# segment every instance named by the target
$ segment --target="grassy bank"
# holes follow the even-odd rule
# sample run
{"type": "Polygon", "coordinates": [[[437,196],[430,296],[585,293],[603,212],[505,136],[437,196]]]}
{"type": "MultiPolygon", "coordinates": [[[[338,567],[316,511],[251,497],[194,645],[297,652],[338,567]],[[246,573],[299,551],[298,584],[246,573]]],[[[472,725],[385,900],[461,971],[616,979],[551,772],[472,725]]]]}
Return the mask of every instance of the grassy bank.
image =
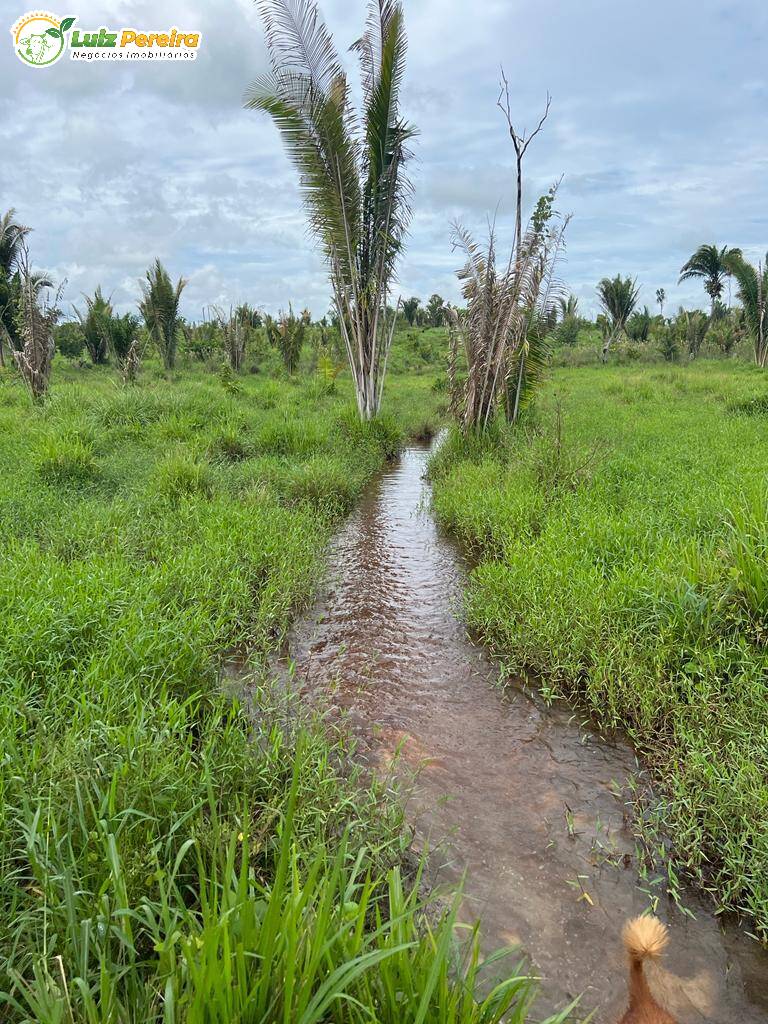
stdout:
{"type": "Polygon", "coordinates": [[[765,452],[768,439],[768,393],[765,375],[746,365],[706,362],[686,367],[601,368],[557,371],[539,407],[537,422],[516,436],[502,430],[481,444],[450,438],[434,467],[436,508],[440,519],[476,551],[481,561],[472,576],[467,605],[470,621],[513,672],[528,669],[541,674],[545,692],[581,701],[604,725],[625,727],[650,763],[663,804],[658,817],[671,842],[671,859],[709,890],[720,907],[735,907],[752,918],[761,937],[768,939],[768,656],[768,541],[765,452]]]}
{"type": "Polygon", "coordinates": [[[263,656],[280,645],[292,615],[310,596],[323,564],[324,545],[369,478],[412,432],[423,433],[435,411],[430,378],[399,382],[382,421],[361,427],[343,380],[331,394],[314,379],[269,380],[260,375],[221,380],[200,368],[167,379],[149,366],[137,387],[120,387],[109,369],[61,368],[48,401],[36,409],[10,375],[0,382],[0,670],[4,684],[0,709],[0,1017],[15,1021],[69,1022],[396,1021],[493,1021],[513,1002],[522,1021],[528,983],[513,980],[484,1006],[474,998],[474,966],[465,964],[466,986],[452,972],[451,922],[426,930],[413,879],[404,880],[400,863],[406,843],[398,809],[351,770],[343,736],[330,737],[310,722],[297,724],[267,685],[254,691],[252,716],[222,693],[218,675],[223,654],[236,647],[263,656]]]}

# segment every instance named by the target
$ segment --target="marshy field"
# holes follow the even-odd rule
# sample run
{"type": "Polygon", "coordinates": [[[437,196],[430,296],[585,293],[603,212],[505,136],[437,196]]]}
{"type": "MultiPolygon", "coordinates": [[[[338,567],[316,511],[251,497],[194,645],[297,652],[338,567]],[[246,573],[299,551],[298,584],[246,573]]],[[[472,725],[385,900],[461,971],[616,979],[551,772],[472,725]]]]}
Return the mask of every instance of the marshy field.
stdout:
{"type": "MultiPolygon", "coordinates": [[[[501,69],[494,102],[516,204],[489,217],[482,237],[448,216],[456,197],[445,192],[445,253],[432,263],[430,288],[403,285],[403,258],[420,196],[409,171],[419,132],[402,113],[408,32],[399,0],[374,0],[358,41],[340,51],[313,0],[259,0],[263,71],[241,97],[238,113],[284,144],[283,164],[264,157],[263,202],[277,205],[241,288],[222,211],[240,186],[222,145],[196,178],[196,213],[166,232],[105,247],[103,276],[77,296],[63,270],[85,281],[84,229],[67,220],[74,247],[54,270],[42,269],[66,202],[47,220],[30,199],[0,216],[0,1020],[14,1024],[718,1024],[768,1021],[768,266],[753,243],[711,243],[708,214],[689,219],[650,280],[647,239],[636,258],[646,280],[628,274],[632,237],[591,262],[581,240],[565,261],[574,215],[563,211],[563,178],[542,187],[527,166],[557,115],[550,93],[535,118],[520,99],[521,76],[501,69]],[[301,278],[294,226],[279,210],[286,155],[303,201],[315,270],[301,278]],[[188,279],[167,268],[199,253],[188,279]],[[207,248],[184,248],[203,229],[207,248]]],[[[74,21],[40,14],[27,21],[53,26],[22,40],[21,61],[68,47],[74,21]]],[[[471,145],[478,167],[500,151],[478,116],[471,145]]],[[[435,99],[428,91],[406,94],[422,113],[435,99]]],[[[742,216],[733,236],[765,224],[742,216]]],[[[649,204],[660,188],[630,190],[649,204]]],[[[98,203],[87,227],[99,237],[98,203]]]]}
{"type": "MultiPolygon", "coordinates": [[[[2,426],[2,704],[2,903],[3,989],[12,1020],[205,1019],[270,1019],[317,1020],[378,1020],[525,1020],[533,986],[518,972],[491,996],[452,944],[452,911],[427,912],[400,800],[356,764],[348,731],[304,710],[271,681],[271,657],[286,654],[286,632],[327,576],[325,549],[372,479],[407,446],[435,435],[447,421],[444,368],[438,363],[446,332],[404,330],[395,339],[386,414],[368,424],[359,422],[345,376],[326,383],[308,355],[293,377],[268,364],[236,379],[190,359],[170,376],[150,359],[136,384],[121,385],[113,367],[62,362],[46,402],[33,410],[22,382],[6,371],[0,391],[2,426]],[[221,668],[235,659],[239,686],[221,668]]],[[[512,679],[524,674],[556,711],[563,700],[594,726],[627,735],[639,757],[638,784],[623,794],[641,903],[679,913],[695,886],[709,897],[699,907],[737,912],[757,951],[768,926],[765,656],[766,502],[763,450],[767,430],[763,373],[745,362],[712,358],[685,365],[656,362],[554,368],[528,421],[474,438],[450,429],[428,463],[434,514],[472,559],[464,600],[468,626],[512,679]]],[[[595,908],[576,903],[589,923],[595,908]]]]}

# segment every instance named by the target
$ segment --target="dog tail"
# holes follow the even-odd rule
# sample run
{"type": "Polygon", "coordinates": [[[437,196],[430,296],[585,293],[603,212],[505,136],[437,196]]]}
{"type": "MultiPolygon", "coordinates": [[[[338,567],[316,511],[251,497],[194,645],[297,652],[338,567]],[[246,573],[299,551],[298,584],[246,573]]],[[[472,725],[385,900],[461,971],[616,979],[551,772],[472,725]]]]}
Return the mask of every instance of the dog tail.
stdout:
{"type": "Polygon", "coordinates": [[[631,1004],[643,1003],[652,999],[643,971],[643,963],[646,958],[657,959],[668,944],[668,931],[666,926],[654,916],[640,916],[629,921],[625,924],[622,934],[622,939],[630,960],[629,988],[631,1004]]]}
{"type": "Polygon", "coordinates": [[[668,929],[658,918],[651,916],[640,916],[627,922],[623,930],[622,937],[624,945],[631,960],[641,962],[648,957],[655,959],[659,957],[668,943],[668,929]]]}

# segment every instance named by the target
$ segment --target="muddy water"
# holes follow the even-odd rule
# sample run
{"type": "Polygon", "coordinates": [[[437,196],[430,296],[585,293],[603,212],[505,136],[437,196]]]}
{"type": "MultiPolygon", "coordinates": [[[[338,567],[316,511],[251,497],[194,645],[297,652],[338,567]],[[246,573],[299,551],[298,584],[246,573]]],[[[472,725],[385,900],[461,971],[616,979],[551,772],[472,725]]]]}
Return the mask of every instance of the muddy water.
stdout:
{"type": "MultiPolygon", "coordinates": [[[[361,506],[334,543],[327,593],[295,630],[290,650],[303,684],[347,711],[369,757],[384,770],[399,751],[398,770],[418,769],[407,808],[420,845],[430,844],[440,881],[454,884],[466,873],[463,917],[482,920],[481,934],[486,951],[518,943],[542,978],[542,995],[536,1011],[543,1016],[583,992],[582,1010],[596,1009],[596,1022],[615,1022],[625,1006],[624,968],[619,936],[625,918],[646,908],[649,899],[637,887],[633,844],[623,822],[623,805],[615,794],[635,765],[631,749],[604,741],[582,727],[570,711],[547,709],[518,690],[499,691],[496,670],[483,651],[470,642],[456,613],[464,567],[451,541],[440,535],[426,507],[427,494],[423,476],[429,451],[415,447],[371,486],[361,506]]],[[[724,930],[705,908],[693,905],[697,920],[691,921],[663,902],[660,911],[671,927],[671,948],[661,967],[649,970],[653,989],[682,1023],[706,1021],[753,1023],[768,1021],[768,957],[736,929],[724,930]]]]}

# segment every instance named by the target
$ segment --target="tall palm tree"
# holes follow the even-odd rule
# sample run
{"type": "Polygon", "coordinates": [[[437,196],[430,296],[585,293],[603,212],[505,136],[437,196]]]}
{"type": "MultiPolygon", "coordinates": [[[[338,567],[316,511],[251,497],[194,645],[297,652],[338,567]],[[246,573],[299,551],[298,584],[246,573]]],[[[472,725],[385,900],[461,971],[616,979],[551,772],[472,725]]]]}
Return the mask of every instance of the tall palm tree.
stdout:
{"type": "Polygon", "coordinates": [[[606,363],[610,347],[618,338],[625,329],[627,321],[634,310],[639,296],[639,289],[635,280],[618,275],[613,279],[604,278],[600,281],[597,287],[599,301],[606,319],[606,329],[603,334],[602,361],[606,363]]]}
{"type": "Polygon", "coordinates": [[[387,312],[387,300],[409,220],[411,186],[402,170],[414,129],[399,116],[399,94],[405,68],[406,40],[402,8],[398,0],[371,0],[366,29],[354,46],[361,67],[363,108],[359,117],[353,109],[348,81],[332,39],[313,0],[259,0],[272,72],[253,83],[245,106],[267,112],[280,130],[290,158],[298,170],[310,225],[322,246],[328,263],[336,308],[354,381],[359,412],[365,421],[376,415],[380,407],[387,357],[397,316],[387,312]]]}
{"type": "Polygon", "coordinates": [[[691,279],[703,279],[704,287],[711,300],[711,317],[714,319],[716,301],[721,298],[725,285],[725,278],[729,275],[728,264],[728,258],[730,254],[741,254],[740,249],[729,249],[726,245],[719,249],[715,244],[704,244],[699,247],[682,267],[678,283],[691,279]]]}
{"type": "Polygon", "coordinates": [[[177,332],[180,326],[180,297],[187,280],[180,278],[175,286],[158,258],[146,273],[146,281],[141,282],[142,292],[142,300],[139,305],[148,333],[157,346],[166,370],[172,370],[175,365],[177,332]]]}
{"type": "Polygon", "coordinates": [[[666,300],[666,293],[664,288],[662,286],[656,290],[656,301],[659,306],[660,310],[660,315],[663,317],[664,304],[666,300]]]}
{"type": "Polygon", "coordinates": [[[731,250],[725,260],[728,273],[735,277],[739,287],[738,296],[743,306],[746,323],[753,340],[755,364],[764,369],[768,364],[768,253],[766,257],[766,264],[758,263],[757,267],[746,261],[739,250],[731,250]]]}

